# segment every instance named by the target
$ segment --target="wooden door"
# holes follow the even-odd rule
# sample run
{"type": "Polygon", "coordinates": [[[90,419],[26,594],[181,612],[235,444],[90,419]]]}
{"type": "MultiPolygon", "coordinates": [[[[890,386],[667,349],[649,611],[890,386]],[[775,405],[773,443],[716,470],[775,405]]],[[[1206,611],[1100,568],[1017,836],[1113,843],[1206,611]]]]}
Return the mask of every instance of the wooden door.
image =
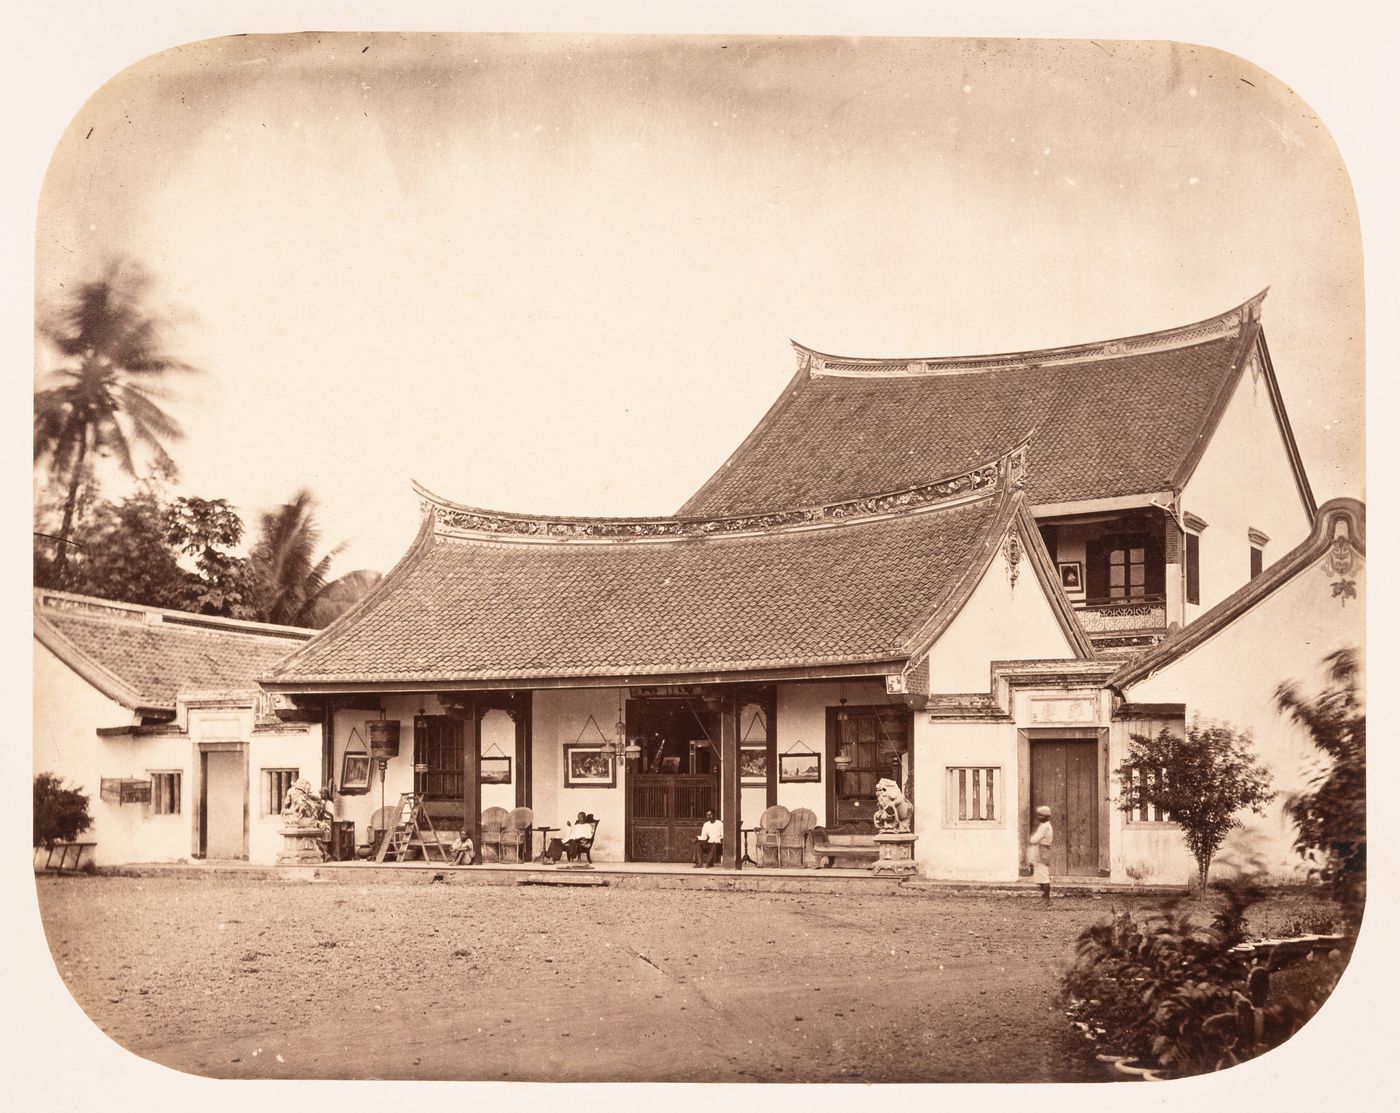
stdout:
{"type": "Polygon", "coordinates": [[[626,816],[628,861],[687,862],[693,860],[695,840],[699,835],[706,811],[714,811],[718,816],[718,777],[712,774],[680,775],[654,774],[631,774],[628,778],[629,785],[626,816]]]}
{"type": "Polygon", "coordinates": [[[1045,804],[1051,808],[1054,839],[1049,856],[1051,877],[1096,875],[1099,867],[1099,843],[1098,745],[1091,739],[1033,741],[1031,748],[1031,769],[1030,830],[1038,824],[1035,808],[1045,804]]]}

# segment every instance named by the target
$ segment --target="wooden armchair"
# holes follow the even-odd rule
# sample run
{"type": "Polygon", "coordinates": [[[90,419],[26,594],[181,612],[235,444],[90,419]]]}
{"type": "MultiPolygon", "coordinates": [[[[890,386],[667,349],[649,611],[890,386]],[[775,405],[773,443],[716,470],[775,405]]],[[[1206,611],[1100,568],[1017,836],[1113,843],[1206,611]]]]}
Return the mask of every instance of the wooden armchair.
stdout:
{"type": "Polygon", "coordinates": [[[757,861],[759,866],[773,867],[780,864],[781,833],[790,821],[790,811],[781,805],[775,805],[766,809],[760,817],[757,841],[758,856],[757,861]]]}
{"type": "Polygon", "coordinates": [[[480,852],[484,863],[502,861],[505,842],[505,829],[510,815],[503,807],[491,807],[484,810],[481,817],[481,841],[480,852]]]}
{"type": "Polygon", "coordinates": [[[527,862],[531,856],[534,818],[532,810],[527,807],[517,807],[509,812],[500,834],[500,861],[527,862]]]}
{"type": "Polygon", "coordinates": [[[809,834],[817,825],[817,816],[809,808],[799,808],[792,811],[787,824],[780,833],[780,842],[778,850],[778,865],[793,868],[814,867],[815,861],[810,852],[810,841],[809,834]]]}

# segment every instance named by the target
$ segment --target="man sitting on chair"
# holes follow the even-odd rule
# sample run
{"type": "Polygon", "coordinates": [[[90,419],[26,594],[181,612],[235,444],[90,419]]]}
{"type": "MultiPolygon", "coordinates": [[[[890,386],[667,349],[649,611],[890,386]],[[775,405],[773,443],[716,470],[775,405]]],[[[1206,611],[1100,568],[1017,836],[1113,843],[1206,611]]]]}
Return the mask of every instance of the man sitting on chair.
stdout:
{"type": "Polygon", "coordinates": [[[597,820],[588,813],[579,812],[576,821],[567,821],[557,835],[551,839],[543,857],[553,862],[566,855],[570,861],[576,860],[584,848],[582,844],[586,842],[590,844],[596,830],[597,820]]]}
{"type": "Polygon", "coordinates": [[[707,810],[705,816],[706,820],[696,841],[694,868],[711,868],[717,863],[721,850],[723,838],[723,824],[715,818],[713,810],[707,810]]]}

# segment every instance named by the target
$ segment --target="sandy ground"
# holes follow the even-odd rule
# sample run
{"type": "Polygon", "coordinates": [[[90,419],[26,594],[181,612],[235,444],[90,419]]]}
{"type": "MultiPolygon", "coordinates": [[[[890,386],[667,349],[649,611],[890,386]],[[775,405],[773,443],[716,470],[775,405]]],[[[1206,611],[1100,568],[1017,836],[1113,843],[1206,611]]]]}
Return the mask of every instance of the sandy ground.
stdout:
{"type": "Polygon", "coordinates": [[[356,1078],[591,1081],[1105,1081],[1056,1005],[1058,976],[1077,930],[1112,907],[1147,906],[1146,899],[1065,897],[1046,907],[1020,895],[834,895],[493,887],[419,879],[383,884],[69,876],[38,878],[42,915],[55,962],[79,1004],[110,1037],[140,1055],[178,1070],[222,1078],[356,1078]]]}

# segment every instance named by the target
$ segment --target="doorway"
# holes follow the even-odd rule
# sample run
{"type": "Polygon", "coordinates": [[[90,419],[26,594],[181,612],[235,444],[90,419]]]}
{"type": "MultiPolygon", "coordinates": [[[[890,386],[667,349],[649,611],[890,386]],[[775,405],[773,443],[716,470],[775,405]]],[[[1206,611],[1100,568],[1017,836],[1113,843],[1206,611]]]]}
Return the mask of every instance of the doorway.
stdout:
{"type": "Polygon", "coordinates": [[[1050,852],[1050,876],[1093,876],[1099,873],[1099,797],[1098,742],[1093,739],[1033,739],[1030,746],[1030,795],[1028,824],[1035,826],[1034,810],[1043,804],[1050,808],[1054,839],[1050,852]]]}
{"type": "Polygon", "coordinates": [[[200,750],[199,841],[200,855],[207,859],[247,859],[248,787],[248,769],[246,749],[244,743],[215,743],[202,745],[200,750]]]}
{"type": "Polygon", "coordinates": [[[690,698],[628,699],[625,710],[627,735],[642,747],[635,772],[629,774],[626,801],[626,856],[628,861],[689,862],[707,810],[719,814],[719,714],[706,709],[703,701],[690,698]]]}

